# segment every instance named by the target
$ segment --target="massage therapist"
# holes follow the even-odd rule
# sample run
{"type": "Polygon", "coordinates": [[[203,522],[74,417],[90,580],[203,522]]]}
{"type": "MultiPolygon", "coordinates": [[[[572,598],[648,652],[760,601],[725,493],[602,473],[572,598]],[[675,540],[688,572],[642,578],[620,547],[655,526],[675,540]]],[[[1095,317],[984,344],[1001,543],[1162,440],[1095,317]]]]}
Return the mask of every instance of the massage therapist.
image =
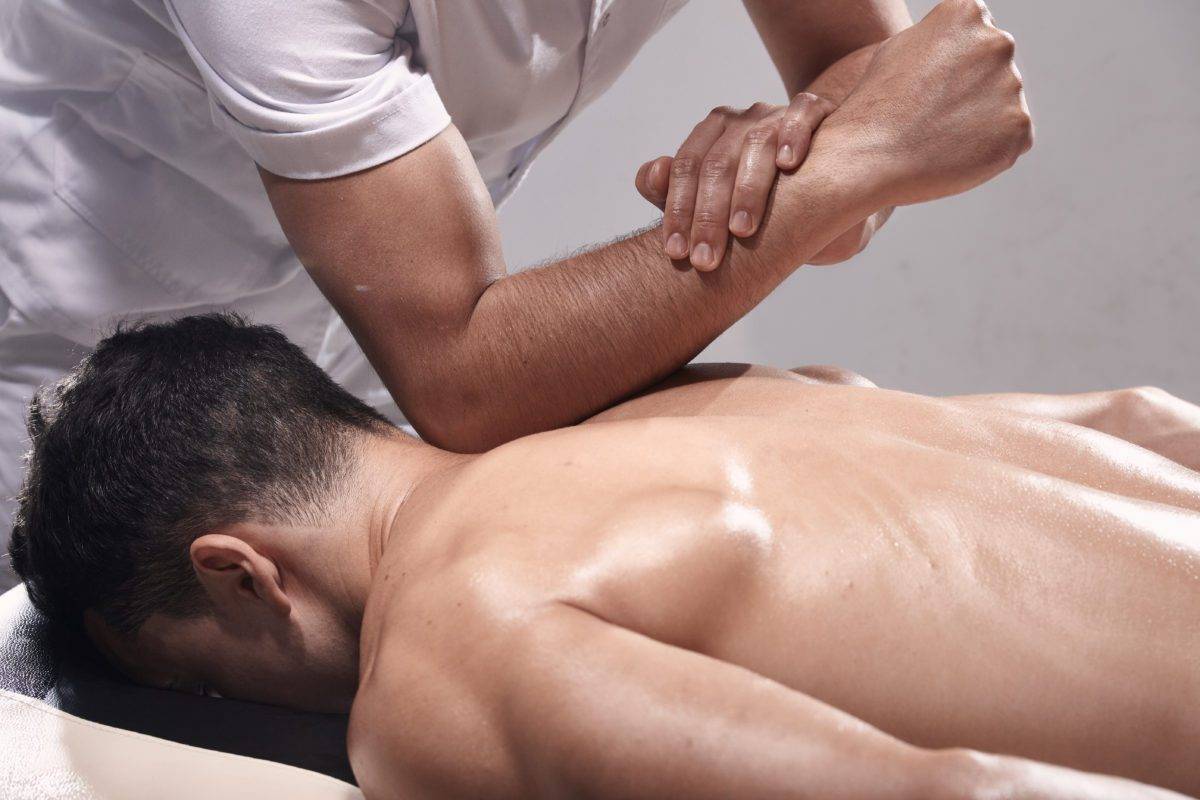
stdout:
{"type": "MultiPolygon", "coordinates": [[[[686,362],[774,288],[783,276],[720,267],[727,254],[761,223],[776,172],[800,165],[813,129],[856,84],[877,44],[911,23],[903,0],[744,0],[791,98],[785,105],[714,110],[672,157],[648,162],[636,176],[638,190],[665,210],[664,226],[512,276],[503,258],[495,210],[554,136],[611,85],[682,0],[0,0],[0,489],[3,531],[20,474],[26,406],[37,387],[61,377],[121,317],[168,317],[227,307],[280,328],[348,389],[447,449],[479,451],[525,434],[571,423],[659,379],[686,362]]],[[[880,211],[830,243],[817,260],[835,262],[857,253],[886,214],[880,211]]],[[[669,92],[688,76],[666,73],[660,91],[669,92]]],[[[693,45],[727,59],[718,40],[693,45]]],[[[0,590],[13,582],[6,564],[0,567],[0,590]]]]}

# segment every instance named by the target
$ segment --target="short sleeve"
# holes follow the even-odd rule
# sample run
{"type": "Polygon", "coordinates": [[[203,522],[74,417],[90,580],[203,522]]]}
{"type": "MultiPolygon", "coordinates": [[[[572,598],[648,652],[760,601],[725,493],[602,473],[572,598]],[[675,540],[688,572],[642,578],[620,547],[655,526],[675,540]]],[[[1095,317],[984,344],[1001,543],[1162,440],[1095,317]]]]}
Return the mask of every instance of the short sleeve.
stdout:
{"type": "Polygon", "coordinates": [[[200,73],[212,102],[214,119],[266,170],[289,178],[312,179],[344,175],[391,160],[425,143],[451,122],[430,77],[414,63],[412,44],[396,35],[408,11],[408,0],[173,0],[165,0],[175,28],[200,73]]]}

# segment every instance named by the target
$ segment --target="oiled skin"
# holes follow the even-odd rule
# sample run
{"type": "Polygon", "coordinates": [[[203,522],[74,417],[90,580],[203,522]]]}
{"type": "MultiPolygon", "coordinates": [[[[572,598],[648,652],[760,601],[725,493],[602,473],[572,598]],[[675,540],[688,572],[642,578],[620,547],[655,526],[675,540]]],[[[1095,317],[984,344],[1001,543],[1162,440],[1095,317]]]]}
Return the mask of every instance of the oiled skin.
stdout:
{"type": "MultiPolygon", "coordinates": [[[[547,606],[564,603],[639,634],[741,666],[837,707],[907,742],[928,748],[968,747],[1118,775],[1194,794],[1200,790],[1200,474],[1126,442],[1084,428],[973,403],[849,386],[818,385],[760,370],[744,377],[676,386],[627,402],[578,427],[528,437],[495,450],[437,486],[422,487],[395,522],[376,575],[362,630],[361,682],[354,722],[394,720],[387,755],[423,774],[454,773],[454,780],[504,796],[527,786],[507,723],[506,688],[527,667],[522,642],[547,606]]],[[[356,771],[380,752],[360,723],[350,737],[356,771]]],[[[640,718],[634,697],[608,696],[596,703],[630,705],[627,724],[636,731],[640,718]]]]}

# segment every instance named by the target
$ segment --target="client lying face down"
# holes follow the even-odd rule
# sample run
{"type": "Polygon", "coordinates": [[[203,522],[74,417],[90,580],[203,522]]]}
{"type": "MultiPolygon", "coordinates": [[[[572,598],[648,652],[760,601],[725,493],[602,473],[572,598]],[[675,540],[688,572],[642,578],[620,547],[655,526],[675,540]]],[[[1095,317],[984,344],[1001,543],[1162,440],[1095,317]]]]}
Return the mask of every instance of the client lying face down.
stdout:
{"type": "MultiPolygon", "coordinates": [[[[32,455],[14,535],[13,558],[38,606],[67,623],[81,625],[107,656],[139,682],[314,709],[351,709],[350,758],[367,797],[965,797],[997,792],[1012,797],[1157,797],[1170,793],[1038,762],[1118,775],[1183,791],[1200,791],[1200,473],[1117,437],[1020,409],[1072,408],[1069,398],[930,398],[759,368],[693,371],[576,427],[527,437],[479,456],[451,455],[406,436],[343,391],[276,331],[209,315],[119,332],[31,408],[32,455]]],[[[1078,420],[1104,427],[1095,396],[1078,420]]]]}

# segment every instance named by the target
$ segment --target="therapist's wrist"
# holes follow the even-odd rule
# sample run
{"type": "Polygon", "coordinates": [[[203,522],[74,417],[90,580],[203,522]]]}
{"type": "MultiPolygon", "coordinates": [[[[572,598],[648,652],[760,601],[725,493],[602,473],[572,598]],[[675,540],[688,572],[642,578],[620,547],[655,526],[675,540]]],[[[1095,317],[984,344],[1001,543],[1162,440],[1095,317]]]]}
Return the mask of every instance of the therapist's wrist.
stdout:
{"type": "Polygon", "coordinates": [[[864,46],[843,56],[823,70],[815,79],[806,84],[800,81],[787,81],[788,91],[793,95],[799,91],[807,91],[826,98],[839,105],[846,99],[858,84],[880,45],[876,42],[864,46]]]}
{"type": "Polygon", "coordinates": [[[820,175],[825,184],[835,196],[834,204],[837,210],[843,211],[855,220],[861,219],[889,205],[888,190],[889,171],[885,169],[887,156],[867,126],[854,122],[844,122],[835,116],[830,117],[815,134],[807,166],[820,175]]]}
{"type": "Polygon", "coordinates": [[[859,150],[843,137],[821,137],[818,130],[818,139],[804,164],[792,174],[780,176],[760,232],[747,243],[758,258],[783,262],[789,270],[797,268],[813,257],[837,237],[878,210],[879,188],[859,150]]]}

